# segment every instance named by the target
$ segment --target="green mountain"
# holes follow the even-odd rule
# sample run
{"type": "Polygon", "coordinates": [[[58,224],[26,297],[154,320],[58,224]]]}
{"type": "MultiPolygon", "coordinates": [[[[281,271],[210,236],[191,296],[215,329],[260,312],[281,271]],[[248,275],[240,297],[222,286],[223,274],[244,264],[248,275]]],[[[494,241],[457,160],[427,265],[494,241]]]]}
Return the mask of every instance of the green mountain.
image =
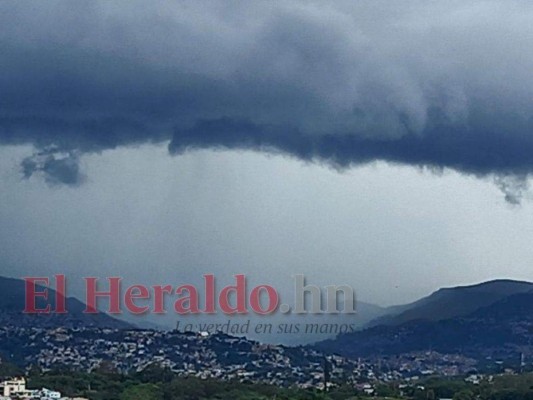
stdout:
{"type": "Polygon", "coordinates": [[[337,339],[324,341],[315,345],[319,350],[337,353],[349,357],[381,357],[430,350],[442,353],[458,354],[478,360],[481,364],[498,360],[510,360],[517,363],[523,353],[527,357],[533,357],[533,290],[532,283],[502,280],[470,286],[443,289],[415,303],[414,308],[405,310],[389,319],[387,324],[376,325],[361,331],[337,336],[337,339]],[[407,320],[401,323],[401,317],[407,320]]]}
{"type": "Polygon", "coordinates": [[[508,296],[533,290],[533,283],[521,281],[499,279],[468,286],[462,286],[440,289],[430,295],[410,304],[388,307],[385,311],[386,315],[377,318],[369,322],[367,327],[382,325],[396,325],[415,320],[443,320],[455,317],[465,316],[480,308],[488,306],[508,296]]]}
{"type": "MultiPolygon", "coordinates": [[[[0,277],[0,326],[12,326],[27,327],[34,326],[46,328],[55,327],[87,327],[132,328],[133,326],[126,322],[119,320],[101,312],[96,314],[84,314],[85,304],[75,298],[71,297],[66,299],[66,304],[67,314],[24,314],[23,312],[25,305],[25,281],[18,279],[0,277]]],[[[48,289],[48,298],[52,308],[55,308],[55,296],[56,292],[52,289],[48,289]]],[[[38,308],[44,308],[48,302],[41,298],[38,298],[36,304],[38,308]]],[[[43,290],[42,286],[38,290],[43,290]]]]}

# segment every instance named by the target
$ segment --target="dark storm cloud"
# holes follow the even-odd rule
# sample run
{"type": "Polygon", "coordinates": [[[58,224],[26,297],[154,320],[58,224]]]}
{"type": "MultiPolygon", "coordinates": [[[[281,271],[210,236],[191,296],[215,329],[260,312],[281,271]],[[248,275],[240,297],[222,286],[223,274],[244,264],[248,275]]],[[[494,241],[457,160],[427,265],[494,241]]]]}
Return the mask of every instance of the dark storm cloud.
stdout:
{"type": "Polygon", "coordinates": [[[440,168],[448,167],[478,176],[494,175],[509,202],[518,202],[533,168],[533,56],[530,50],[533,40],[533,5],[525,2],[412,2],[408,3],[372,2],[212,2],[140,2],[56,1],[37,3],[11,1],[0,3],[0,141],[5,144],[34,143],[37,153],[22,162],[24,177],[41,172],[50,183],[78,184],[83,177],[77,162],[79,155],[133,144],[170,140],[169,150],[174,154],[197,148],[238,148],[281,153],[307,160],[323,162],[341,168],[376,160],[440,168]]]}
{"type": "Polygon", "coordinates": [[[42,173],[47,183],[53,186],[54,185],[62,184],[74,186],[81,184],[85,178],[84,174],[80,172],[79,160],[77,155],[71,152],[67,154],[60,154],[60,150],[53,148],[35,153],[31,156],[24,159],[21,163],[22,171],[24,178],[29,179],[34,173],[42,173]]]}

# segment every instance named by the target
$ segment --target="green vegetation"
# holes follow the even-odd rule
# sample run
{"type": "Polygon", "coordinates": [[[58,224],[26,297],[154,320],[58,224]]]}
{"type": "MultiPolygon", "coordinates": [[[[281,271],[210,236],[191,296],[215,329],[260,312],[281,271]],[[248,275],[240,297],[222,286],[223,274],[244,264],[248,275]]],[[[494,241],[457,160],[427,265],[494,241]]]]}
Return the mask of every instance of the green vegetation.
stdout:
{"type": "Polygon", "coordinates": [[[491,380],[485,379],[476,385],[466,382],[461,378],[442,378],[438,377],[430,378],[419,383],[425,390],[415,389],[407,390],[405,395],[416,400],[444,399],[463,400],[533,400],[533,373],[525,373],[516,375],[497,375],[491,380]]]}
{"type": "Polygon", "coordinates": [[[355,398],[355,389],[348,387],[337,388],[326,394],[317,390],[307,390],[295,388],[285,388],[266,384],[235,382],[227,382],[211,379],[202,379],[191,377],[180,377],[167,370],[154,365],[138,373],[125,375],[113,372],[105,367],[91,373],[56,371],[41,373],[32,372],[28,377],[28,387],[33,388],[46,387],[61,391],[65,396],[82,396],[94,400],[242,400],[265,400],[269,399],[290,400],[341,400],[355,398]]]}
{"type": "MultiPolygon", "coordinates": [[[[152,365],[140,372],[131,374],[119,374],[107,365],[103,365],[98,370],[91,373],[64,371],[52,371],[43,373],[31,368],[27,376],[29,388],[46,387],[61,391],[65,396],[80,396],[95,400],[258,400],[276,399],[283,400],[366,400],[370,399],[350,385],[334,387],[327,392],[312,389],[286,388],[280,386],[246,382],[225,381],[178,376],[167,369],[152,365]]],[[[429,377],[411,385],[402,385],[398,382],[385,384],[376,384],[374,400],[392,400],[396,399],[425,400],[451,399],[456,400],[533,400],[533,372],[515,375],[497,375],[490,379],[486,377],[478,384],[469,383],[462,378],[429,377]]],[[[21,375],[23,371],[12,365],[3,362],[0,366],[0,377],[21,375]]]]}

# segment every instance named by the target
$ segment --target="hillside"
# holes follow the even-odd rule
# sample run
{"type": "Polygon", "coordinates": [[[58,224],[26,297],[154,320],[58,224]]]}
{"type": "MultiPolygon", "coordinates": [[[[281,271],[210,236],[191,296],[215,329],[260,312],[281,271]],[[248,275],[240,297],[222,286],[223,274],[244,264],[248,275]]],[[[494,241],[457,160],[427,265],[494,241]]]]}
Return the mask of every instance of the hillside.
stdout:
{"type": "Polygon", "coordinates": [[[480,308],[488,306],[508,296],[533,290],[533,283],[528,282],[502,279],[485,282],[473,285],[444,288],[438,290],[430,295],[410,304],[390,307],[385,310],[386,314],[369,322],[368,327],[383,325],[396,325],[415,320],[428,320],[432,321],[448,319],[467,315],[480,308]]]}
{"type": "Polygon", "coordinates": [[[334,340],[325,341],[317,345],[319,350],[335,352],[349,357],[394,355],[416,351],[426,351],[431,350],[443,353],[456,353],[484,362],[488,360],[518,360],[523,352],[526,357],[533,357],[533,352],[530,345],[533,338],[533,291],[509,295],[485,307],[481,307],[467,315],[437,320],[423,319],[413,320],[397,325],[382,325],[369,328],[359,332],[339,336],[334,340]]]}
{"type": "MultiPolygon", "coordinates": [[[[0,308],[0,326],[32,327],[32,326],[45,328],[58,327],[102,327],[132,329],[132,325],[123,321],[113,318],[105,313],[91,314],[82,313],[85,308],[85,304],[73,297],[67,298],[66,303],[67,314],[23,314],[25,303],[25,284],[23,280],[10,278],[0,277],[0,308]]],[[[48,289],[49,293],[50,304],[55,307],[55,291],[52,289],[48,289]]],[[[37,302],[38,308],[45,308],[44,300],[40,298],[37,302]]]]}

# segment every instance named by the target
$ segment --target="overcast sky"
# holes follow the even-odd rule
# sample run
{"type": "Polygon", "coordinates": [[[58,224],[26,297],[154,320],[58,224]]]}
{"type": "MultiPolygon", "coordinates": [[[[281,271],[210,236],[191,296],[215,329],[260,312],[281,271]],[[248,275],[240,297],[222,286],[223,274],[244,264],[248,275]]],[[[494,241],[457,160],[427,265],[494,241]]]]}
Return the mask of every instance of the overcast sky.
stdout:
{"type": "Polygon", "coordinates": [[[533,170],[533,24],[533,2],[410,1],[406,2],[353,1],[195,2],[94,1],[0,2],[0,274],[7,276],[66,273],[79,292],[83,275],[122,275],[129,282],[150,284],[198,281],[202,273],[213,272],[220,276],[246,272],[254,283],[270,283],[286,289],[292,274],[305,273],[313,284],[352,283],[361,299],[383,305],[411,301],[440,287],[504,277],[533,280],[533,216],[527,179],[533,170]]]}

